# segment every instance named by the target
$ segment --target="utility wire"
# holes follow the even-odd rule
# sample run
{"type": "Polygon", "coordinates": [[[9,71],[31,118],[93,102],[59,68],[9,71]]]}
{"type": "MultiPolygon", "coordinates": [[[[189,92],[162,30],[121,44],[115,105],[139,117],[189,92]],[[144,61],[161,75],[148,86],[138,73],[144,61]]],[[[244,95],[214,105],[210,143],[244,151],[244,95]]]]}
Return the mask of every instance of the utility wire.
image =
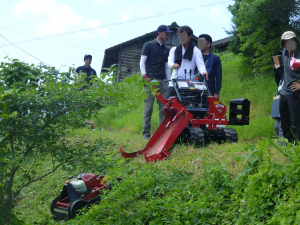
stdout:
{"type": "Polygon", "coordinates": [[[46,63],[43,61],[37,58],[24,50],[20,48],[13,43],[11,42],[7,39],[1,35],[0,36],[1,37],[7,41],[12,45],[13,45],[18,48],[18,49],[22,51],[28,55],[36,59],[44,64],[48,65],[48,66],[52,67],[50,64],[46,63]]]}
{"type": "MultiPolygon", "coordinates": [[[[88,50],[100,51],[103,52],[104,50],[95,49],[83,47],[71,45],[57,42],[48,40],[42,39],[42,41],[46,41],[52,43],[63,45],[71,47],[80,48],[88,50]]],[[[22,33],[16,31],[0,26],[0,28],[7,30],[11,32],[19,34],[30,37],[35,39],[39,39],[36,37],[32,36],[22,33]]],[[[0,47],[4,47],[9,45],[3,45],[1,46],[0,47]]],[[[16,42],[15,44],[17,44],[16,42]]]]}
{"type": "Polygon", "coordinates": [[[124,24],[133,22],[147,19],[152,18],[159,17],[176,13],[178,13],[193,10],[206,7],[213,6],[226,3],[232,2],[233,0],[230,1],[226,0],[228,1],[223,1],[216,3],[209,4],[201,6],[196,6],[169,12],[168,13],[158,14],[151,16],[134,19],[122,22],[118,22],[92,28],[88,28],[80,30],[63,33],[49,36],[46,36],[38,38],[12,43],[10,44],[18,44],[35,41],[37,40],[41,40],[54,37],[62,36],[75,33],[80,32],[88,31],[101,28],[107,27],[124,24]]]}

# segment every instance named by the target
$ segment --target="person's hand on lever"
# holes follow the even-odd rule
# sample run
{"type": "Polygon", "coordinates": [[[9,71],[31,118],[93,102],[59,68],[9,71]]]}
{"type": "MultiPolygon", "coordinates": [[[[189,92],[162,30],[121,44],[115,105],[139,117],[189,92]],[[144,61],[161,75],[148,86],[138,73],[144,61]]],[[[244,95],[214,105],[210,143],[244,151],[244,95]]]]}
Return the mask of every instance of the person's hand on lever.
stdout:
{"type": "Polygon", "coordinates": [[[176,63],[174,63],[172,67],[172,69],[177,69],[181,66],[176,63]]]}
{"type": "Polygon", "coordinates": [[[208,73],[207,72],[203,72],[201,75],[204,77],[205,77],[206,80],[208,80],[208,73]]]}
{"type": "Polygon", "coordinates": [[[220,96],[220,95],[216,93],[215,92],[214,97],[219,100],[220,96]]]}

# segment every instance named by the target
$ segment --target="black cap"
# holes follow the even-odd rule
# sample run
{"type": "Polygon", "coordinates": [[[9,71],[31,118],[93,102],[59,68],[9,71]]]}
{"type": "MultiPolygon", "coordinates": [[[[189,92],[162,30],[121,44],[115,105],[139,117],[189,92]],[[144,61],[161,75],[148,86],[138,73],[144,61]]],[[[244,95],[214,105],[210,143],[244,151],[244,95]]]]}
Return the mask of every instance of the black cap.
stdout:
{"type": "Polygon", "coordinates": [[[174,32],[170,30],[168,26],[164,25],[160,25],[157,29],[157,32],[165,32],[169,33],[174,32]]]}
{"type": "Polygon", "coordinates": [[[87,53],[84,57],[84,60],[89,57],[90,57],[92,61],[92,55],[88,54],[87,53]]]}

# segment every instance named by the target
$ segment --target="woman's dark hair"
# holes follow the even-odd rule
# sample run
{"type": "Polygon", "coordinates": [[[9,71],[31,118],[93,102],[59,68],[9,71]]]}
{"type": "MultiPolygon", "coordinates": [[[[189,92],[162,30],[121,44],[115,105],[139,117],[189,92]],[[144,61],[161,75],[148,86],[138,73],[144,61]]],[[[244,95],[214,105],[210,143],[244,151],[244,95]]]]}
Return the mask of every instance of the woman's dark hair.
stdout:
{"type": "Polygon", "coordinates": [[[209,42],[211,47],[212,43],[212,39],[210,35],[206,34],[202,34],[198,36],[200,37],[198,38],[204,38],[206,42],[209,42]]]}
{"type": "Polygon", "coordinates": [[[193,35],[193,30],[188,26],[183,26],[179,27],[177,31],[177,35],[178,35],[183,32],[185,31],[189,37],[190,36],[193,35]]]}

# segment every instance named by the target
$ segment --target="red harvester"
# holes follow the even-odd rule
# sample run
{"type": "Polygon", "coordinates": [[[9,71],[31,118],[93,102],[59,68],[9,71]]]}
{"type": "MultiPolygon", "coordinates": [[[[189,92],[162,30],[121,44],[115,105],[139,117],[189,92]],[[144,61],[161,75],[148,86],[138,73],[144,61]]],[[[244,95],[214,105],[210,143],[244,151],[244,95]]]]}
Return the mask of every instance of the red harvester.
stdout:
{"type": "Polygon", "coordinates": [[[147,144],[143,150],[131,153],[127,153],[120,148],[121,155],[126,158],[131,158],[135,157],[139,154],[143,154],[147,162],[153,162],[158,160],[162,160],[170,156],[169,149],[179,139],[187,141],[192,144],[196,144],[202,146],[205,142],[216,141],[220,143],[225,142],[234,142],[238,141],[238,135],[235,129],[225,127],[216,125],[249,125],[250,103],[247,99],[235,99],[230,102],[229,122],[226,117],[227,107],[214,97],[210,95],[207,85],[205,81],[180,79],[172,80],[172,82],[176,92],[176,96],[165,99],[156,91],[156,98],[165,105],[164,112],[165,118],[147,144]]]}

